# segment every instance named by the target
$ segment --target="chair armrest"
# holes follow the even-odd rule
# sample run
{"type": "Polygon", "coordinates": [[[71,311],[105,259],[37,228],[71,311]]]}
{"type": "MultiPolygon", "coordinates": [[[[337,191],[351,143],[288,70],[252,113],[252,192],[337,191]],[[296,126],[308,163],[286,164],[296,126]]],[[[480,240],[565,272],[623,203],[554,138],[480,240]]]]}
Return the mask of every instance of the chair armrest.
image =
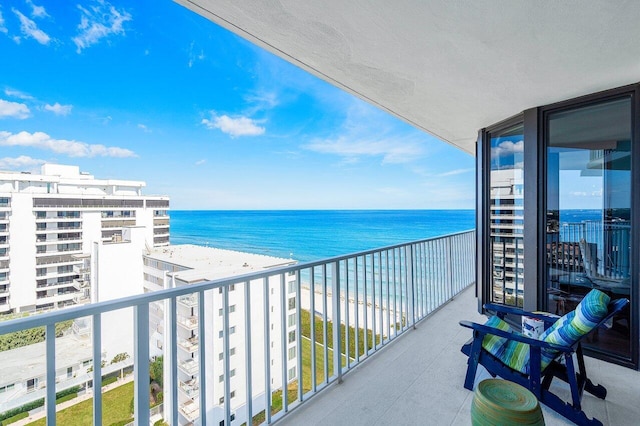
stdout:
{"type": "Polygon", "coordinates": [[[522,309],[507,306],[498,304],[488,303],[484,305],[484,308],[488,310],[493,311],[504,314],[509,314],[519,316],[524,316],[541,320],[545,322],[545,326],[550,325],[556,322],[559,318],[561,317],[546,313],[536,313],[522,310],[522,309]]]}
{"type": "Polygon", "coordinates": [[[464,327],[472,329],[478,332],[483,336],[484,335],[489,334],[524,343],[537,347],[549,349],[561,352],[570,353],[574,351],[574,349],[570,347],[555,344],[535,339],[516,333],[503,330],[485,325],[475,323],[468,321],[460,321],[459,324],[464,327]]]}

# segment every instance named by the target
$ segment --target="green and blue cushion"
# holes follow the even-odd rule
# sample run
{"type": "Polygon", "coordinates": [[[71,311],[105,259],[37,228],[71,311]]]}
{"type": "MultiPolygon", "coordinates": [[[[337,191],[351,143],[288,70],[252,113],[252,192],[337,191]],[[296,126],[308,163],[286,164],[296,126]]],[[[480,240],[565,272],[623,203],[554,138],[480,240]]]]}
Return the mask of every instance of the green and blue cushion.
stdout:
{"type": "MultiPolygon", "coordinates": [[[[610,297],[597,289],[592,289],[583,299],[574,310],[560,318],[541,335],[538,339],[551,343],[564,346],[571,346],[588,333],[607,315],[610,297]]],[[[525,374],[529,374],[529,364],[530,350],[527,344],[488,334],[483,341],[483,348],[513,369],[525,374]]],[[[557,351],[542,348],[541,354],[541,370],[545,369],[558,354],[557,351]]],[[[517,333],[504,321],[495,316],[486,321],[487,326],[498,328],[513,333],[517,333]]]]}

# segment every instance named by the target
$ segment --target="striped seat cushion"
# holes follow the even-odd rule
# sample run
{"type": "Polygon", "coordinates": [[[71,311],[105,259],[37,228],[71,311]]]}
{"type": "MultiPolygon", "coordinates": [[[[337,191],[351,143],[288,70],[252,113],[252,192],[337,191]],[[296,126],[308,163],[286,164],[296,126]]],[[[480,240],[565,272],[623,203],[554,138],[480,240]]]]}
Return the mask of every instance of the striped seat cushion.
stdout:
{"type": "MultiPolygon", "coordinates": [[[[583,298],[574,311],[568,313],[559,319],[540,336],[540,340],[564,346],[571,346],[588,333],[601,321],[605,318],[608,312],[609,296],[594,288],[583,298]]],[[[525,374],[529,374],[529,367],[530,349],[528,344],[494,336],[488,335],[483,339],[483,348],[498,358],[505,364],[511,368],[525,374]]],[[[558,354],[555,350],[541,349],[541,372],[545,369],[558,354]]],[[[515,333],[506,322],[496,317],[492,317],[487,321],[486,325],[515,333]]]]}

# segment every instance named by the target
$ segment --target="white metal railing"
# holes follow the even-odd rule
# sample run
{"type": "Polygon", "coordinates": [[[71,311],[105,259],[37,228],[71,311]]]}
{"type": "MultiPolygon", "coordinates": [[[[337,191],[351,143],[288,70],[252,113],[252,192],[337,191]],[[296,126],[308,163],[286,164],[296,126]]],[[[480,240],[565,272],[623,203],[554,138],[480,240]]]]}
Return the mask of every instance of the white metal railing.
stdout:
{"type": "MultiPolygon", "coordinates": [[[[301,264],[293,264],[229,278],[183,286],[1,322],[0,335],[41,326],[46,328],[46,383],[56,383],[56,351],[55,326],[57,322],[88,317],[92,325],[93,360],[100,360],[103,351],[102,330],[110,325],[103,318],[103,314],[133,307],[134,339],[133,343],[135,423],[148,426],[150,418],[150,337],[157,329],[149,322],[158,303],[164,305],[165,361],[164,418],[167,423],[175,425],[198,420],[199,425],[249,421],[259,416],[265,424],[273,423],[331,383],[342,380],[344,374],[410,329],[475,281],[475,230],[454,234],[301,264]],[[179,310],[187,309],[198,318],[194,330],[179,329],[179,310]],[[192,397],[185,401],[179,389],[192,397]]],[[[55,425],[55,386],[46,386],[47,425],[55,425]]],[[[93,425],[102,425],[102,394],[95,391],[93,401],[93,425]]],[[[104,371],[99,362],[93,362],[93,389],[101,389],[104,371]]]]}

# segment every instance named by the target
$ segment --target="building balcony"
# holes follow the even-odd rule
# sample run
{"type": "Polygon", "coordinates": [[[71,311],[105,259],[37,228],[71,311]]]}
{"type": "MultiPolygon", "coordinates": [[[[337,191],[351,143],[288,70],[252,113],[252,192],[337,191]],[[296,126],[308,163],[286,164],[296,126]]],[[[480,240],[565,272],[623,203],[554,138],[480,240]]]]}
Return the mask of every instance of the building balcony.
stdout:
{"type": "Polygon", "coordinates": [[[191,316],[187,317],[178,315],[177,319],[179,325],[188,330],[193,330],[197,328],[198,326],[198,317],[196,316],[191,316]]]}
{"type": "Polygon", "coordinates": [[[199,393],[199,387],[198,383],[196,379],[191,379],[187,381],[179,381],[179,387],[180,391],[188,397],[193,399],[197,397],[199,393]]]}
{"type": "Polygon", "coordinates": [[[196,295],[194,294],[187,294],[189,295],[185,295],[177,297],[177,303],[184,306],[189,308],[197,306],[198,300],[196,295]]]}
{"type": "Polygon", "coordinates": [[[192,422],[199,418],[199,403],[190,400],[185,403],[180,405],[179,411],[188,421],[192,422]]]}
{"type": "Polygon", "coordinates": [[[196,359],[190,358],[186,360],[179,363],[178,366],[181,371],[190,376],[192,376],[198,373],[198,362],[196,359]]]}
{"type": "MultiPolygon", "coordinates": [[[[462,388],[467,360],[459,349],[471,336],[470,331],[459,326],[459,320],[484,321],[478,313],[474,289],[475,264],[469,261],[475,250],[475,232],[468,232],[303,264],[288,265],[241,276],[173,288],[106,302],[80,306],[71,311],[56,311],[44,316],[33,316],[0,323],[0,334],[45,325],[52,325],[63,319],[98,316],[127,307],[134,307],[135,333],[141,343],[133,354],[135,381],[149,382],[150,308],[158,302],[167,301],[192,308],[200,298],[212,297],[229,306],[250,299],[250,309],[240,309],[232,331],[217,339],[180,338],[180,327],[166,327],[165,370],[179,372],[164,382],[173,384],[164,390],[166,406],[178,408],[164,414],[168,424],[183,424],[206,417],[206,424],[229,423],[232,415],[240,424],[264,412],[265,401],[272,401],[285,382],[290,396],[283,399],[283,408],[265,413],[264,421],[268,424],[276,421],[286,424],[422,424],[427,419],[437,419],[438,424],[469,424],[472,393],[462,388]],[[207,386],[201,387],[183,374],[207,378],[207,386]],[[232,401],[233,411],[222,403],[207,407],[202,401],[232,401]],[[229,292],[217,292],[218,288],[232,286],[237,299],[229,301],[229,292]],[[296,316],[295,326],[286,326],[291,305],[296,316]],[[270,297],[269,286],[280,286],[280,297],[270,297]],[[185,352],[208,362],[184,360],[185,352]],[[299,277],[291,288],[287,285],[291,276],[299,277]],[[233,348],[233,352],[219,354],[223,347],[233,348]],[[231,370],[220,369],[224,363],[233,365],[231,370]],[[252,404],[246,404],[246,395],[252,396],[252,404]],[[274,318],[281,322],[271,328],[274,318]]],[[[606,402],[586,394],[583,405],[589,417],[596,417],[608,424],[634,424],[640,411],[635,401],[640,400],[640,373],[588,358],[592,378],[610,389],[606,402]]],[[[139,387],[136,396],[136,420],[141,424],[149,423],[149,388],[139,387]]],[[[198,334],[207,337],[207,330],[217,330],[224,320],[215,310],[197,324],[198,334]]],[[[563,418],[543,407],[547,424],[566,424],[563,418]]],[[[178,322],[180,306],[173,310],[170,303],[164,313],[169,322],[178,322]]],[[[55,389],[47,389],[48,412],[55,412],[55,389]]],[[[100,333],[93,333],[91,338],[105,350],[100,333]]],[[[96,363],[93,376],[104,374],[96,363]]],[[[96,417],[93,424],[101,424],[102,419],[96,417]]]]}
{"type": "Polygon", "coordinates": [[[0,299],[0,313],[5,313],[11,311],[11,305],[10,305],[8,297],[4,300],[0,299]]]}
{"type": "Polygon", "coordinates": [[[115,218],[111,219],[102,219],[102,223],[101,228],[104,229],[122,228],[123,227],[136,226],[136,222],[135,218],[129,220],[125,220],[121,218],[115,218]]]}
{"type": "Polygon", "coordinates": [[[198,349],[198,338],[196,337],[192,337],[188,339],[181,339],[178,343],[178,347],[182,348],[185,351],[189,353],[195,353],[198,349]]]}
{"type": "MultiPolygon", "coordinates": [[[[434,424],[469,425],[473,393],[463,388],[467,357],[460,352],[460,348],[471,338],[471,331],[458,326],[460,319],[484,323],[487,318],[477,313],[477,301],[474,295],[474,289],[469,288],[388,348],[375,356],[356,371],[348,373],[341,384],[334,384],[311,402],[294,411],[282,420],[281,425],[312,424],[406,424],[429,424],[429,418],[434,424]]],[[[637,403],[640,399],[640,372],[634,371],[598,360],[586,358],[587,370],[593,382],[603,384],[608,390],[607,398],[603,401],[585,392],[582,406],[589,417],[596,417],[606,425],[619,425],[636,424],[640,409],[637,403]]],[[[569,425],[573,424],[542,404],[546,425],[569,425]]],[[[568,387],[554,385],[554,391],[568,397],[568,387]]],[[[476,382],[489,376],[485,373],[478,375],[476,382]]]]}
{"type": "Polygon", "coordinates": [[[61,223],[76,222],[81,222],[82,220],[83,219],[79,216],[70,216],[62,217],[54,216],[50,216],[48,217],[42,217],[40,218],[36,217],[36,223],[52,223],[57,222],[61,223]]]}
{"type": "Polygon", "coordinates": [[[82,261],[79,260],[74,256],[70,254],[63,254],[53,255],[50,253],[43,253],[39,254],[36,254],[36,265],[41,266],[41,265],[54,266],[58,266],[73,265],[77,264],[82,261]]]}
{"type": "Polygon", "coordinates": [[[47,294],[41,294],[36,296],[37,304],[40,305],[51,303],[55,304],[60,302],[64,302],[75,303],[74,300],[79,294],[75,291],[71,291],[59,292],[55,291],[47,294]]]}

